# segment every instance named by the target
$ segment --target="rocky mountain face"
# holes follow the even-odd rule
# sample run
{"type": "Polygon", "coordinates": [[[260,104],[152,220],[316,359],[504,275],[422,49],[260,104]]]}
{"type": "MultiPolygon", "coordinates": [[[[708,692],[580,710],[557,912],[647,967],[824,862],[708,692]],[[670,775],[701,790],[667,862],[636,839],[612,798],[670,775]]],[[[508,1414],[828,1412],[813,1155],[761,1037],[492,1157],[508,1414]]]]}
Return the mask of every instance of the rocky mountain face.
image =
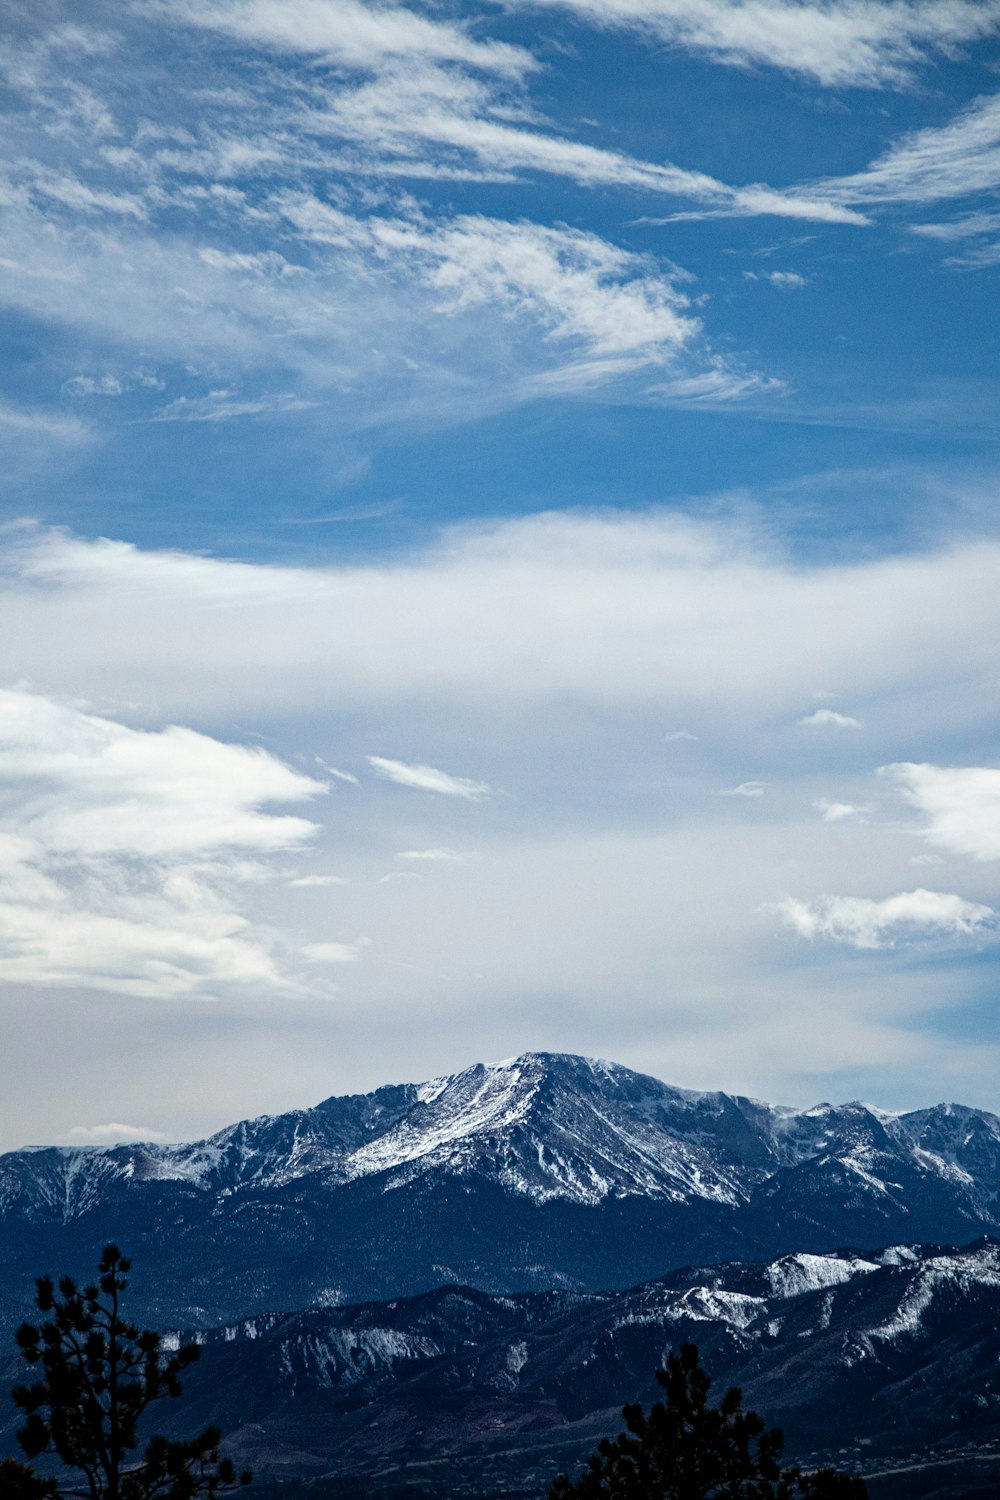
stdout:
{"type": "Polygon", "coordinates": [[[785,1429],[788,1457],[890,1476],[951,1464],[950,1496],[966,1493],[955,1480],[956,1458],[975,1451],[981,1463],[1000,1443],[1000,1242],[983,1241],[959,1251],[907,1244],[876,1252],[798,1253],[767,1262],[688,1268],[623,1292],[588,1294],[560,1291],[497,1297],[468,1288],[446,1286],[413,1298],[349,1307],[268,1314],[198,1334],[203,1359],[186,1377],[182,1400],[156,1414],[181,1434],[211,1419],[223,1428],[226,1447],[260,1476],[322,1481],[316,1492],[336,1494],[338,1481],[414,1494],[543,1496],[555,1473],[580,1463],[603,1435],[619,1430],[621,1403],[657,1399],[654,1372],[671,1346],[694,1340],[719,1387],[741,1384],[748,1404],[785,1429]]]}
{"type": "Polygon", "coordinates": [[[0,1157],[0,1319],[19,1317],[39,1269],[89,1271],[102,1244],[113,1237],[135,1257],[134,1311],[159,1323],[225,1324],[281,1306],[302,1308],[407,1294],[457,1281],[492,1292],[621,1287],[657,1276],[673,1264],[762,1259],[792,1251],[825,1252],[849,1242],[867,1248],[894,1242],[962,1243],[1000,1229],[1000,1119],[954,1104],[897,1116],[859,1103],[794,1111],[727,1094],[683,1091],[617,1065],[566,1055],[536,1053],[417,1085],[398,1085],[232,1126],[196,1144],[26,1149],[0,1157]]]}

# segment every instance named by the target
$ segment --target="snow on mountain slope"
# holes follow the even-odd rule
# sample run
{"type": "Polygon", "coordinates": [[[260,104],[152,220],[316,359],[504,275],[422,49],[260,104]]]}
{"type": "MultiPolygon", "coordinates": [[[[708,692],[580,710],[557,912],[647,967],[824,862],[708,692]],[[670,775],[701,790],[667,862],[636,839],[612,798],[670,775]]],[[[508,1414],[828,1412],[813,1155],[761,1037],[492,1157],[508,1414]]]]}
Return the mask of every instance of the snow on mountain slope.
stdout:
{"type": "Polygon", "coordinates": [[[208,1406],[241,1462],[253,1462],[261,1475],[382,1475],[390,1464],[399,1479],[435,1477],[436,1494],[542,1493],[555,1468],[579,1463],[601,1435],[616,1428],[621,1403],[656,1399],[655,1371],[670,1348],[694,1339],[719,1392],[736,1382],[750,1405],[784,1427],[793,1459],[817,1450],[850,1452],[858,1466],[878,1454],[896,1453],[911,1466],[918,1450],[942,1442],[989,1443],[1000,1433],[1000,1384],[996,1331],[1000,1317],[1000,1244],[982,1241],[957,1251],[906,1243],[868,1254],[790,1255],[771,1262],[694,1267],[613,1294],[573,1295],[555,1292],[493,1297],[461,1287],[443,1287],[416,1297],[278,1315],[197,1333],[204,1355],[187,1383],[176,1421],[184,1431],[208,1406]],[[553,1441],[566,1445],[554,1458],[553,1441]]]}
{"type": "Polygon", "coordinates": [[[562,1054],[530,1053],[504,1062],[473,1067],[417,1085],[387,1086],[368,1095],[329,1099],[317,1107],[238,1123],[193,1144],[33,1149],[0,1157],[0,1214],[69,1220],[118,1195],[153,1186],[229,1198],[311,1180],[319,1191],[377,1177],[388,1190],[433,1177],[476,1177],[538,1204],[555,1201],[591,1205],[628,1197],[739,1208],[771,1185],[783,1201],[821,1200],[832,1182],[863,1200],[891,1199],[894,1206],[927,1189],[946,1191],[968,1216],[969,1231],[993,1222],[1000,1199],[1000,1119],[980,1111],[949,1105],[895,1116],[858,1103],[793,1110],[735,1096],[678,1089],[617,1064],[562,1054]]]}
{"type": "Polygon", "coordinates": [[[617,1192],[683,1199],[692,1196],[732,1203],[746,1196],[745,1164],[719,1150],[719,1141],[676,1129],[682,1115],[694,1118],[710,1095],[689,1095],[612,1063],[571,1057],[528,1054],[504,1063],[474,1066],[452,1077],[431,1080],[417,1090],[418,1106],[385,1134],[354,1151],[343,1164],[346,1179],[399,1168],[413,1170],[491,1171],[506,1188],[540,1201],[554,1196],[591,1204],[617,1192]]]}

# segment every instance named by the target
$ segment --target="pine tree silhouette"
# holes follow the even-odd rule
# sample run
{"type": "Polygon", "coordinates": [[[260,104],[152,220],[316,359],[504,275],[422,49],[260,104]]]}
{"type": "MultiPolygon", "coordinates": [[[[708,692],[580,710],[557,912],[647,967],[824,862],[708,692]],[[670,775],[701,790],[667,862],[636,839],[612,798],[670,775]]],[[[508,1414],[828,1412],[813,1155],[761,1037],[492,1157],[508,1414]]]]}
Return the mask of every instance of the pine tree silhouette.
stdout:
{"type": "Polygon", "coordinates": [[[0,1500],[45,1500],[46,1496],[82,1497],[86,1500],[192,1500],[196,1496],[215,1497],[219,1492],[250,1481],[249,1472],[237,1476],[231,1461],[219,1454],[220,1430],[211,1426],[189,1441],[174,1441],[158,1435],[148,1439],[141,1457],[137,1456],[139,1421],[152,1402],[181,1394],[180,1374],[200,1358],[199,1346],[190,1343],[165,1356],[159,1334],[125,1321],[119,1305],[131,1264],[113,1243],[105,1247],[98,1267],[99,1283],[80,1288],[67,1276],[55,1288],[49,1276],[36,1280],[38,1310],[51,1316],[39,1326],[25,1322],[15,1337],[26,1363],[40,1369],[39,1380],[13,1388],[12,1398],[28,1418],[16,1437],[29,1460],[52,1454],[64,1468],[77,1471],[73,1481],[40,1478],[31,1467],[8,1460],[0,1466],[0,1500]]]}
{"type": "Polygon", "coordinates": [[[779,1428],[768,1429],[759,1414],[743,1409],[741,1390],[730,1387],[716,1407],[707,1402],[711,1380],[701,1365],[696,1345],[685,1344],[656,1375],[667,1396],[645,1412],[636,1404],[623,1407],[626,1430],[617,1437],[603,1440],[576,1482],[560,1474],[550,1488],[550,1500],[799,1500],[866,1500],[867,1490],[863,1480],[827,1469],[811,1473],[779,1467],[784,1438],[779,1428]]]}

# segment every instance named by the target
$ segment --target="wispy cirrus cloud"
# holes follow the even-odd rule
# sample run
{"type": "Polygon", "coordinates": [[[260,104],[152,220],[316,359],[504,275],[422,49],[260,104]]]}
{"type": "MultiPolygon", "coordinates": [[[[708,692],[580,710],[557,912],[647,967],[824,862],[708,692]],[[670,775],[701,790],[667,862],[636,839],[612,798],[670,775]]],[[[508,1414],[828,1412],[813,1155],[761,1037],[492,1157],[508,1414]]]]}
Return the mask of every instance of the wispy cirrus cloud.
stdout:
{"type": "Polygon", "coordinates": [[[993,0],[843,0],[731,0],[507,0],[527,9],[565,9],[596,27],[626,29],[653,42],[702,55],[729,67],[779,68],[825,86],[896,87],[907,85],[920,65],[994,34],[1000,24],[1000,9],[993,0]]]}
{"type": "MultiPolygon", "coordinates": [[[[158,390],[135,399],[159,398],[149,419],[210,423],[257,418],[266,420],[330,408],[335,391],[335,421],[354,430],[391,417],[393,410],[446,414],[451,421],[535,395],[535,383],[554,377],[566,394],[619,381],[646,366],[674,368],[679,376],[712,367],[712,384],[720,400],[747,388],[745,371],[734,387],[726,362],[713,357],[701,319],[690,307],[682,276],[591,232],[468,215],[432,222],[419,212],[407,217],[351,215],[308,196],[280,195],[266,218],[302,274],[289,275],[290,259],[235,266],[227,256],[207,259],[182,239],[163,242],[143,230],[110,235],[71,225],[49,224],[45,216],[28,206],[7,219],[8,259],[13,267],[29,268],[34,239],[43,247],[29,269],[14,270],[5,279],[3,297],[9,307],[39,318],[55,318],[131,362],[141,354],[176,368],[166,400],[158,390]],[[202,367],[216,377],[204,383],[183,371],[202,367]],[[261,390],[264,350],[275,356],[261,390]],[[42,281],[36,274],[40,258],[53,275],[42,281]]],[[[41,425],[63,440],[84,435],[84,425],[66,413],[26,412],[10,403],[0,409],[0,421],[28,429],[41,425]]]]}
{"type": "Polygon", "coordinates": [[[763,183],[732,187],[703,172],[668,163],[653,162],[571,138],[555,129],[516,89],[542,68],[529,49],[500,42],[472,40],[467,27],[398,7],[371,7],[349,0],[343,5],[326,0],[244,0],[240,3],[193,5],[187,0],[171,0],[161,8],[178,21],[239,39],[250,47],[323,57],[367,75],[360,82],[329,90],[321,103],[287,111],[282,121],[285,141],[297,143],[292,154],[315,153],[315,143],[338,139],[359,153],[337,162],[343,171],[464,179],[480,173],[501,179],[526,171],[561,176],[587,187],[611,186],[722,203],[736,212],[861,223],[861,215],[826,199],[774,190],[763,183]]]}
{"type": "MultiPolygon", "coordinates": [[[[209,205],[210,220],[222,243],[214,247],[156,233],[154,225],[100,226],[55,218],[29,197],[14,204],[0,237],[9,269],[1,300],[28,316],[57,320],[105,349],[108,363],[159,360],[182,371],[210,371],[210,383],[175,374],[168,391],[161,373],[128,383],[150,420],[212,423],[280,418],[328,408],[334,390],[339,423],[368,426],[394,410],[447,412],[449,421],[544,393],[571,395],[624,381],[646,367],[656,367],[669,400],[736,400],[768,388],[768,380],[713,351],[703,320],[691,306],[685,273],[589,231],[468,214],[441,219],[408,204],[402,214],[352,212],[309,194],[281,189],[253,207],[253,224],[282,249],[250,255],[221,248],[240,228],[243,206],[209,205]],[[270,361],[265,389],[260,386],[265,350],[270,361]]],[[[44,417],[54,434],[81,433],[78,419],[55,413],[44,417]]],[[[10,404],[0,412],[23,426],[30,419],[10,404]]]]}
{"type": "Polygon", "coordinates": [[[87,441],[90,435],[87,426],[75,416],[53,409],[41,407],[25,407],[0,399],[0,428],[6,428],[9,435],[51,439],[62,444],[77,444],[87,441]]]}
{"type": "Polygon", "coordinates": [[[442,62],[462,64],[500,74],[520,76],[537,66],[528,49],[495,40],[477,41],[467,26],[426,16],[406,6],[362,4],[357,0],[147,0],[147,10],[183,23],[243,41],[270,54],[275,50],[317,56],[349,67],[375,69],[389,62],[442,62]]]}
{"type": "MultiPolygon", "coordinates": [[[[987,94],[965,105],[949,122],[908,132],[892,143],[862,171],[842,177],[827,178],[802,187],[802,191],[844,206],[851,205],[866,213],[874,207],[910,208],[995,194],[1000,186],[1000,94],[987,94]]],[[[999,256],[994,236],[999,222],[990,208],[978,207],[941,222],[910,225],[912,232],[932,240],[947,242],[969,240],[973,242],[966,252],[950,257],[950,263],[974,268],[994,264],[999,256]]]]}
{"type": "Polygon", "coordinates": [[[464,216],[445,225],[375,217],[361,221],[311,197],[283,201],[282,212],[302,234],[318,244],[371,248],[377,255],[390,255],[408,265],[440,299],[444,309],[455,312],[486,304],[539,320],[553,338],[577,341],[588,355],[639,360],[662,358],[693,340],[701,325],[690,313],[688,299],[671,278],[655,272],[652,264],[584,231],[464,216]]]}
{"type": "Polygon", "coordinates": [[[378,756],[367,756],[368,761],[374,771],[380,776],[408,788],[471,801],[477,801],[492,794],[492,789],[487,783],[464,777],[456,776],[425,764],[413,764],[378,756]]]}
{"type": "Polygon", "coordinates": [[[745,280],[768,283],[782,290],[802,290],[808,283],[808,278],[796,272],[780,270],[775,270],[767,272],[759,272],[745,271],[743,275],[745,280]]]}
{"type": "Polygon", "coordinates": [[[957,215],[951,219],[936,223],[932,222],[910,225],[911,232],[930,239],[947,242],[956,241],[994,233],[1000,230],[1000,213],[983,210],[977,210],[973,212],[957,215]]]}
{"type": "Polygon", "coordinates": [[[148,420],[156,422],[200,422],[215,423],[231,421],[239,418],[272,417],[314,408],[317,403],[289,393],[273,392],[254,398],[241,397],[238,392],[230,389],[217,389],[199,397],[179,397],[154,413],[148,420]]]}
{"type": "MultiPolygon", "coordinates": [[[[685,273],[586,229],[418,206],[400,184],[405,178],[514,181],[546,177],[584,188],[666,198],[703,212],[864,223],[865,214],[830,192],[727,183],[692,166],[646,160],[548,120],[531,98],[543,68],[528,48],[490,39],[477,27],[401,7],[309,0],[194,4],[149,2],[130,12],[129,67],[121,67],[126,38],[109,29],[99,45],[77,46],[39,21],[35,40],[18,42],[8,76],[24,96],[23,146],[0,189],[8,200],[0,256],[8,271],[1,296],[18,312],[75,331],[119,367],[146,353],[162,367],[154,378],[169,388],[145,420],[216,423],[310,417],[336,405],[339,422],[354,430],[400,419],[460,420],[537,397],[587,397],[604,388],[642,401],[718,405],[781,391],[782,382],[747,367],[734,350],[721,353],[684,287],[685,273]],[[155,40],[167,26],[190,90],[172,95],[173,110],[136,112],[143,71],[157,68],[155,40]],[[41,148],[54,134],[63,143],[57,168],[41,148]],[[658,366],[656,384],[636,378],[658,366]]],[[[132,390],[129,421],[144,396],[132,390]]]]}
{"type": "MultiPolygon", "coordinates": [[[[787,189],[788,200],[820,205],[825,202],[833,213],[855,214],[854,223],[867,223],[875,210],[945,203],[987,193],[992,195],[1000,185],[1000,95],[989,93],[962,107],[948,122],[903,133],[859,172],[798,183],[787,189]]],[[[913,231],[931,239],[953,240],[993,233],[995,214],[980,208],[957,215],[952,221],[913,225],[913,231]]],[[[737,216],[746,210],[734,200],[729,206],[722,200],[672,214],[671,219],[737,216]]],[[[749,279],[767,279],[787,288],[799,285],[795,279],[781,278],[781,273],[764,278],[748,272],[749,279]]]]}
{"type": "Polygon", "coordinates": [[[945,125],[922,128],[904,135],[860,172],[845,177],[824,179],[816,185],[819,195],[832,197],[846,203],[901,203],[926,204],[994,190],[1000,182],[1000,94],[983,96],[963,108],[945,125]]]}
{"type": "Polygon", "coordinates": [[[775,190],[764,184],[730,185],[706,173],[667,163],[643,160],[614,149],[574,139],[558,132],[525,101],[515,106],[488,81],[429,66],[384,71],[356,87],[342,89],[323,106],[304,116],[297,126],[312,139],[336,138],[360,148],[360,157],[342,162],[347,169],[400,175],[467,176],[472,170],[503,181],[525,172],[561,177],[587,188],[610,187],[692,200],[733,214],[764,215],[829,222],[863,223],[863,216],[849,207],[832,202],[828,196],[775,190]]]}
{"type": "Polygon", "coordinates": [[[404,850],[396,853],[395,858],[401,860],[412,862],[450,863],[463,863],[475,857],[472,853],[465,853],[447,846],[442,846],[423,849],[404,850]]]}

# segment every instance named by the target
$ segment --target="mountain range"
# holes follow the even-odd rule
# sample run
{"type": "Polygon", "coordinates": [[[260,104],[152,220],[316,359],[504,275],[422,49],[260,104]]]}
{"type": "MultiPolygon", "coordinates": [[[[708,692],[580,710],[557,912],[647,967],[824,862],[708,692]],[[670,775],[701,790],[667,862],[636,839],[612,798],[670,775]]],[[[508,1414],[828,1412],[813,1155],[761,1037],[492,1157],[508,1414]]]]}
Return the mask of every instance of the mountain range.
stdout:
{"type": "Polygon", "coordinates": [[[862,1249],[901,1243],[961,1244],[1000,1231],[1000,1119],[986,1112],[951,1103],[897,1115],[859,1102],[795,1110],[725,1093],[682,1090],[618,1065],[564,1054],[529,1053],[504,1063],[472,1066],[454,1075],[325,1101],[314,1108],[241,1122],[193,1144],[29,1148],[0,1156],[0,1321],[19,1319],[41,1268],[87,1274],[104,1242],[115,1238],[135,1259],[133,1309],[159,1325],[210,1327],[273,1311],[414,1295],[453,1282],[493,1293],[619,1289],[657,1277],[674,1265],[767,1260],[792,1252],[824,1253],[849,1243],[862,1249]]]}
{"type": "MultiPolygon", "coordinates": [[[[497,1296],[455,1285],[385,1302],[261,1315],[213,1330],[176,1330],[167,1345],[195,1335],[203,1358],[186,1376],[182,1398],[156,1414],[180,1436],[211,1420],[221,1426],[226,1449],[264,1482],[296,1480],[312,1494],[429,1497],[543,1496],[557,1471],[574,1471],[602,1436],[618,1430],[622,1402],[658,1398],[654,1374],[669,1347],[695,1340],[718,1388],[738,1382],[750,1404],[785,1430],[788,1457],[817,1466],[827,1462],[868,1475],[873,1496],[933,1494],[942,1473],[951,1499],[980,1493],[961,1479],[969,1468],[990,1471],[995,1495],[1000,1458],[1000,1242],[984,1240],[961,1250],[903,1244],[878,1252],[798,1253],[762,1263],[691,1267],[625,1291],[588,1294],[560,1291],[497,1296]]],[[[1,1436],[11,1446],[14,1410],[1,1436]]]]}

